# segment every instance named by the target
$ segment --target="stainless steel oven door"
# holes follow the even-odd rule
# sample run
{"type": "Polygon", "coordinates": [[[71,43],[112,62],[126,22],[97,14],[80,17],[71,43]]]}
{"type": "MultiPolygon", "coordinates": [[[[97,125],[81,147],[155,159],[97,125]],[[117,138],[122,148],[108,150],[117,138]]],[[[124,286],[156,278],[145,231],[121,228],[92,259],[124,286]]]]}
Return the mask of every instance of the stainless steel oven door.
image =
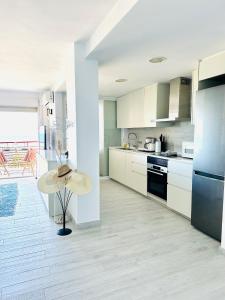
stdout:
{"type": "Polygon", "coordinates": [[[147,189],[148,193],[150,193],[159,197],[165,200],[166,202],[167,198],[167,173],[166,173],[151,169],[148,168],[147,175],[147,189]]]}

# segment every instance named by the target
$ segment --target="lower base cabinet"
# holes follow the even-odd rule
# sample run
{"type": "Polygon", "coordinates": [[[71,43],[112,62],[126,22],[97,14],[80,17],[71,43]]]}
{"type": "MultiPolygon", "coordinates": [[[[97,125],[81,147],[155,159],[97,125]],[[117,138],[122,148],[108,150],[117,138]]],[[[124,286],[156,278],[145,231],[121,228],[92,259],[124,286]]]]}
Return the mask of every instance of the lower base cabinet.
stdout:
{"type": "Polygon", "coordinates": [[[189,218],[191,218],[192,194],[192,173],[193,167],[192,163],[185,163],[187,162],[169,160],[168,165],[168,174],[167,197],[167,206],[177,212],[189,218]]]}
{"type": "MultiPolygon", "coordinates": [[[[127,151],[123,151],[116,149],[109,149],[109,177],[119,182],[144,195],[147,196],[147,158],[145,155],[127,151]]],[[[167,206],[171,209],[187,217],[187,218],[191,218],[192,192],[192,171],[193,167],[191,163],[173,160],[169,160],[168,165],[168,174],[167,197],[167,206]]]]}
{"type": "Polygon", "coordinates": [[[127,183],[126,176],[126,153],[122,151],[110,150],[109,153],[109,177],[117,181],[123,183],[121,184],[125,184],[127,183]]]}
{"type": "Polygon", "coordinates": [[[144,195],[147,195],[147,159],[145,155],[132,153],[114,149],[110,149],[109,154],[109,177],[131,188],[144,195]]]}
{"type": "Polygon", "coordinates": [[[168,184],[167,189],[167,206],[172,209],[176,211],[189,218],[191,218],[191,201],[192,195],[191,191],[188,191],[178,187],[168,184]]]}
{"type": "Polygon", "coordinates": [[[144,195],[147,195],[147,179],[145,175],[137,173],[134,171],[133,170],[132,180],[133,178],[132,183],[132,188],[138,192],[144,195]]]}

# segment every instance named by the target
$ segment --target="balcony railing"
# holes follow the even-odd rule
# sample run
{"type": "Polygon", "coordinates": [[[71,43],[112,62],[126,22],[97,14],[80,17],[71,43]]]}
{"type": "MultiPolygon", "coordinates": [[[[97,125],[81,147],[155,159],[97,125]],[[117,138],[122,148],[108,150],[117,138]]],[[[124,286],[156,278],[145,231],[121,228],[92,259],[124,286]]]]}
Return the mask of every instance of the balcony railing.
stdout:
{"type": "Polygon", "coordinates": [[[39,152],[39,141],[2,141],[0,144],[0,178],[19,177],[32,176],[36,176],[36,153],[39,152]]]}

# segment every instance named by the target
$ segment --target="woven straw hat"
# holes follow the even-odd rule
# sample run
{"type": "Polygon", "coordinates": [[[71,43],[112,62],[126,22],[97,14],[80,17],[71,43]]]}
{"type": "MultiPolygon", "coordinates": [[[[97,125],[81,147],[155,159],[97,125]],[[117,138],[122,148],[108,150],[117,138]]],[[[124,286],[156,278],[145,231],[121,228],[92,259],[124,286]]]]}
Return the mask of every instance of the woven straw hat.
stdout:
{"type": "Polygon", "coordinates": [[[91,180],[89,176],[81,172],[73,171],[67,164],[60,166],[56,169],[50,171],[44,174],[39,178],[38,183],[38,188],[41,192],[49,194],[59,192],[62,188],[66,187],[72,192],[78,195],[82,195],[87,193],[90,192],[91,188],[91,180]]]}
{"type": "Polygon", "coordinates": [[[68,165],[64,164],[64,165],[58,167],[58,172],[57,176],[60,178],[62,178],[66,176],[67,175],[72,172],[72,168],[71,170],[70,167],[68,165]]]}

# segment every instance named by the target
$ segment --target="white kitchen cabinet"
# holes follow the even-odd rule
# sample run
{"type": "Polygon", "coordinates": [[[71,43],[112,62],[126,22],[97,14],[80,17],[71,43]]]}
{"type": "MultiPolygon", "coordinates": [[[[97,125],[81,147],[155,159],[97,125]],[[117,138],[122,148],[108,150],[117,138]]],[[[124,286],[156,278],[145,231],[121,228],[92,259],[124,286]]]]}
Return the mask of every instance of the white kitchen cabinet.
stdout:
{"type": "Polygon", "coordinates": [[[147,159],[145,156],[138,154],[128,153],[127,156],[127,184],[129,186],[133,189],[144,195],[147,195],[147,159]]]}
{"type": "Polygon", "coordinates": [[[120,128],[130,128],[131,121],[130,106],[130,95],[126,95],[119,98],[119,102],[117,99],[117,127],[120,128]]]}
{"type": "MultiPolygon", "coordinates": [[[[111,148],[109,154],[109,177],[119,182],[144,195],[147,196],[147,156],[140,153],[135,153],[131,151],[122,150],[114,148],[111,148]]],[[[168,174],[167,197],[167,207],[191,219],[192,188],[192,172],[193,166],[191,161],[183,159],[168,159],[168,174]]]]}
{"type": "Polygon", "coordinates": [[[122,128],[135,128],[142,127],[143,121],[144,109],[144,105],[141,105],[144,99],[144,89],[138,89],[124,96],[120,97],[118,101],[117,102],[117,127],[122,128]]]}
{"type": "Polygon", "coordinates": [[[168,117],[169,103],[169,84],[158,83],[139,89],[117,99],[117,128],[132,128],[155,127],[156,125],[156,119],[168,117]]]}
{"type": "Polygon", "coordinates": [[[186,177],[191,178],[192,176],[193,167],[192,161],[188,162],[181,160],[170,159],[168,162],[168,172],[171,173],[180,175],[186,177]]]}
{"type": "Polygon", "coordinates": [[[206,58],[202,60],[199,64],[199,70],[197,69],[192,72],[192,120],[192,124],[195,124],[195,107],[196,93],[198,89],[198,83],[200,80],[204,80],[212,77],[221,75],[225,73],[225,52],[224,52],[206,58]]]}
{"type": "Polygon", "coordinates": [[[130,97],[129,108],[130,126],[134,128],[136,128],[141,127],[143,123],[144,107],[141,103],[143,102],[144,96],[144,89],[138,89],[130,94],[129,97],[130,97]]]}
{"type": "Polygon", "coordinates": [[[109,156],[109,177],[131,188],[144,195],[147,195],[147,160],[146,156],[127,151],[128,152],[115,149],[110,149],[109,156]]]}
{"type": "Polygon", "coordinates": [[[154,127],[156,126],[157,110],[157,101],[158,85],[156,84],[154,84],[147,87],[145,87],[144,104],[144,108],[145,114],[144,112],[144,117],[143,121],[144,121],[143,127],[154,127]]]}
{"type": "Polygon", "coordinates": [[[114,149],[110,149],[109,152],[109,177],[117,181],[123,183],[121,184],[126,184],[126,153],[122,151],[118,151],[114,149]]]}
{"type": "Polygon", "coordinates": [[[171,171],[168,175],[168,184],[171,185],[179,187],[185,190],[191,191],[192,189],[192,177],[182,176],[179,174],[171,173],[171,171]]]}
{"type": "Polygon", "coordinates": [[[203,80],[208,78],[220,75],[225,73],[225,52],[224,52],[206,58],[204,59],[200,62],[199,71],[199,80],[203,80]]]}
{"type": "Polygon", "coordinates": [[[192,192],[192,174],[193,166],[191,161],[175,160],[172,159],[168,161],[168,174],[167,197],[167,206],[171,209],[178,212],[186,217],[191,218],[191,214],[192,192]]]}
{"type": "Polygon", "coordinates": [[[175,186],[168,184],[167,197],[167,203],[168,207],[172,209],[189,218],[191,218],[191,192],[175,186]]]}
{"type": "Polygon", "coordinates": [[[132,153],[126,153],[126,184],[124,184],[131,188],[133,188],[133,183],[132,185],[133,180],[133,176],[132,178],[133,172],[132,173],[133,165],[133,157],[132,153]]]}

